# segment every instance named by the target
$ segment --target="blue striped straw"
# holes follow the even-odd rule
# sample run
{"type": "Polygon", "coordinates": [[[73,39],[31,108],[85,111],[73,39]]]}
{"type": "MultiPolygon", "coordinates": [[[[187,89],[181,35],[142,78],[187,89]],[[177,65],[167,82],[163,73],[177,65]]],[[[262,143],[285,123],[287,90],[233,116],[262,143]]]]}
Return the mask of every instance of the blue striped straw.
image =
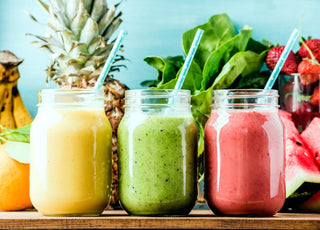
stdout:
{"type": "Polygon", "coordinates": [[[298,30],[295,28],[292,33],[281,55],[272,73],[271,74],[269,79],[264,88],[265,89],[269,90],[272,89],[273,86],[284,64],[289,54],[292,49],[295,42],[299,34],[298,30]]]}
{"type": "Polygon", "coordinates": [[[189,69],[198,47],[202,36],[204,32],[203,30],[199,29],[198,29],[195,36],[185,61],[181,71],[180,73],[176,84],[174,90],[178,90],[181,89],[189,69]]]}
{"type": "Polygon", "coordinates": [[[95,87],[95,89],[100,89],[102,86],[112,65],[117,53],[119,50],[121,46],[121,44],[124,38],[127,34],[127,32],[123,30],[121,30],[116,40],[110,53],[102,70],[97,80],[95,87]]]}

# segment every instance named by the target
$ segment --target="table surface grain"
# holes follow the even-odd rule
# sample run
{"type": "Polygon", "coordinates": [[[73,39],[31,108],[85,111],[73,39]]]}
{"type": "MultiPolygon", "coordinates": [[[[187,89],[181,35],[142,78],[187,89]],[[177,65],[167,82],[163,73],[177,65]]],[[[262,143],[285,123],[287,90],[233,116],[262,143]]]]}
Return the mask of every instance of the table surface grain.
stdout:
{"type": "Polygon", "coordinates": [[[314,214],[280,213],[273,217],[220,217],[216,216],[209,210],[193,210],[187,217],[145,217],[129,216],[122,210],[106,210],[100,217],[45,217],[33,210],[28,211],[14,212],[0,212],[0,229],[320,229],[320,214],[314,214]]]}

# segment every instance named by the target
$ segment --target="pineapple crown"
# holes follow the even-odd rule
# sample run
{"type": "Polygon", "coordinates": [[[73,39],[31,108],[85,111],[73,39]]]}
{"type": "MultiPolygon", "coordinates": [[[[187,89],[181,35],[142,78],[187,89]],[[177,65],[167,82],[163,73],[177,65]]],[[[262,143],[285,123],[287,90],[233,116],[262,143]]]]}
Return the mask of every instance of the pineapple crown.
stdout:
{"type": "MultiPolygon", "coordinates": [[[[110,38],[120,25],[122,21],[120,17],[122,13],[116,13],[118,7],[120,3],[108,7],[107,0],[49,0],[49,6],[41,0],[37,0],[41,5],[49,14],[47,25],[42,25],[47,29],[48,33],[44,36],[28,34],[37,38],[38,40],[31,43],[50,51],[50,66],[46,69],[47,77],[46,81],[52,80],[56,82],[60,85],[68,84],[73,85],[83,81],[88,81],[98,77],[109,54],[115,41],[109,42],[110,38]]],[[[118,71],[122,65],[113,65],[110,71],[118,71]]],[[[117,55],[115,62],[119,61],[125,58],[121,55],[117,55]]],[[[32,20],[38,23],[37,19],[33,15],[29,14],[32,20]]]]}

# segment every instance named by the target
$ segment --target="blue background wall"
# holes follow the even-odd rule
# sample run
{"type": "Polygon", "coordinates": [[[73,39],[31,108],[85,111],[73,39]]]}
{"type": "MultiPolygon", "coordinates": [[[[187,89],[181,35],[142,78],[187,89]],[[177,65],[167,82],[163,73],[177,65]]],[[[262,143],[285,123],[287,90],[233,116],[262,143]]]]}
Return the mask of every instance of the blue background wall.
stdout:
{"type": "MultiPolygon", "coordinates": [[[[121,6],[124,21],[120,27],[128,31],[128,35],[124,41],[125,55],[131,61],[126,63],[128,70],[124,69],[115,76],[131,88],[140,88],[141,80],[155,78],[157,74],[155,70],[144,62],[143,58],[149,55],[158,55],[165,56],[182,54],[181,41],[181,36],[183,32],[205,22],[213,15],[225,12],[229,15],[237,29],[241,28],[246,24],[254,28],[253,37],[257,40],[267,39],[273,43],[285,44],[293,29],[299,26],[302,16],[302,35],[320,38],[320,30],[318,24],[320,20],[320,0],[314,0],[124,0],[121,6]]],[[[36,113],[37,91],[46,87],[44,71],[49,63],[47,53],[31,46],[29,42],[34,39],[25,35],[28,31],[35,34],[44,34],[44,30],[37,24],[30,20],[24,11],[32,12],[41,22],[46,23],[46,14],[36,0],[0,0],[0,50],[9,50],[26,60],[20,66],[21,79],[19,81],[19,89],[26,105],[33,117],[36,113]]],[[[47,87],[55,87],[53,83],[47,87]]],[[[297,44],[294,49],[297,50],[297,44]]]]}

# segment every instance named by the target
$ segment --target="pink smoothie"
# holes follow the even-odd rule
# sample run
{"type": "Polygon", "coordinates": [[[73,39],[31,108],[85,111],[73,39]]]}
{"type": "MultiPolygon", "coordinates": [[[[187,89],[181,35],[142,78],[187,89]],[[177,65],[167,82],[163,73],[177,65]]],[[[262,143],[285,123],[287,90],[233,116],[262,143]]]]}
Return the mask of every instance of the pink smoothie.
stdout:
{"type": "Polygon", "coordinates": [[[284,161],[284,151],[283,130],[281,122],[278,116],[277,110],[271,111],[256,111],[231,109],[225,110],[213,110],[205,128],[205,196],[209,206],[216,214],[227,215],[247,215],[272,216],[280,210],[285,200],[284,161]]]}

